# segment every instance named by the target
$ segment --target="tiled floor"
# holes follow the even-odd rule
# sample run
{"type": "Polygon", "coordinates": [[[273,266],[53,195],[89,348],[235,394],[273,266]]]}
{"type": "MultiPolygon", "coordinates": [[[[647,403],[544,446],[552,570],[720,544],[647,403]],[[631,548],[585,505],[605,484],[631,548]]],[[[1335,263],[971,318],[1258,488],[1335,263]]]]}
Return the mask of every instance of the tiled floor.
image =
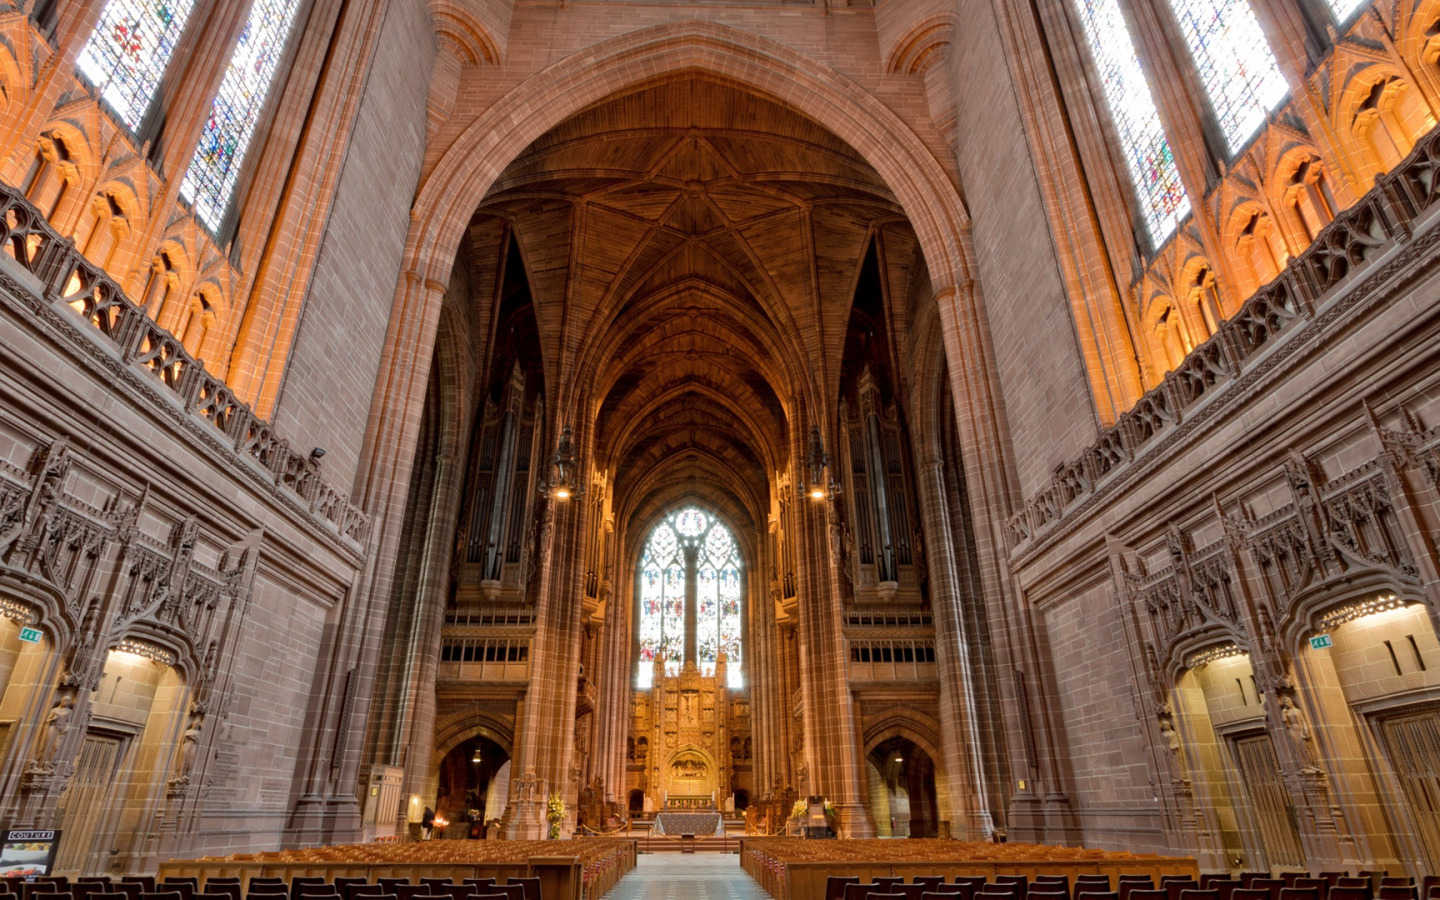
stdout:
{"type": "Polygon", "coordinates": [[[660,854],[642,854],[637,859],[637,867],[625,876],[604,896],[604,900],[768,900],[768,895],[740,866],[738,853],[700,853],[692,854],[664,853],[660,854]]]}

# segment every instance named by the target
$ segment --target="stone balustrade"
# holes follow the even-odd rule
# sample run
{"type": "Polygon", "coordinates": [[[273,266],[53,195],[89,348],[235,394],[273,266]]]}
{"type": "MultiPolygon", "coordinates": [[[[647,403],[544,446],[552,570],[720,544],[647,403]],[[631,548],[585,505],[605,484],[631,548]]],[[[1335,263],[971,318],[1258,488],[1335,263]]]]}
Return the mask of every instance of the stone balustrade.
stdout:
{"type": "Polygon", "coordinates": [[[369,532],[368,516],[325,480],[310,453],[297,450],[276,435],[272,426],[239,401],[225,382],[210,374],[184,347],[179,338],[159,326],[143,309],[131,301],[105,271],[87,260],[69,239],[63,238],[17,189],[0,183],[0,238],[6,254],[34,280],[19,299],[37,313],[47,307],[69,309],[77,330],[88,324],[92,334],[114,349],[123,363],[150,374],[154,385],[175,398],[192,415],[208,423],[240,462],[257,465],[287,494],[346,539],[363,546],[369,532]]]}
{"type": "Polygon", "coordinates": [[[1197,406],[1220,395],[1255,366],[1259,358],[1291,335],[1301,332],[1346,291],[1341,290],[1363,274],[1369,262],[1412,236],[1412,223],[1433,209],[1440,197],[1440,137],[1439,128],[1422,139],[1402,163],[1377,181],[1368,193],[1328,225],[1305,252],[1294,259],[1279,277],[1257,291],[1208,340],[1191,350],[1182,363],[1101,434],[1079,457],[1056,468],[1049,486],[1027,499],[1022,509],[1007,521],[1007,534],[1012,554],[1035,542],[1121,470],[1156,448],[1197,406]]]}

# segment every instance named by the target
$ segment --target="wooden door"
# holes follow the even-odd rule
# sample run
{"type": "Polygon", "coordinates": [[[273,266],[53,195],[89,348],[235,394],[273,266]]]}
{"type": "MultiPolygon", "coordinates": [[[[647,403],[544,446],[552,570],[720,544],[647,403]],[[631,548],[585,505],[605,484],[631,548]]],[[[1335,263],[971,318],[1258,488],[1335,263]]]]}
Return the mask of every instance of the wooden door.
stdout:
{"type": "Polygon", "coordinates": [[[114,789],[123,749],[121,737],[86,734],[76,765],[76,771],[59,804],[61,836],[55,871],[71,875],[102,874],[103,861],[92,870],[91,860],[107,860],[108,853],[96,856],[97,844],[107,843],[111,835],[107,822],[113,822],[114,789]]]}
{"type": "Polygon", "coordinates": [[[1237,737],[1232,742],[1235,757],[1251,802],[1250,806],[1262,842],[1265,859],[1269,867],[1303,868],[1306,864],[1290,794],[1281,776],[1277,757],[1269,733],[1260,732],[1237,737]]]}
{"type": "Polygon", "coordinates": [[[1423,845],[1432,872],[1440,866],[1440,713],[1429,711],[1382,720],[1382,730],[1391,756],[1392,766],[1409,806],[1417,837],[1423,845]]]}

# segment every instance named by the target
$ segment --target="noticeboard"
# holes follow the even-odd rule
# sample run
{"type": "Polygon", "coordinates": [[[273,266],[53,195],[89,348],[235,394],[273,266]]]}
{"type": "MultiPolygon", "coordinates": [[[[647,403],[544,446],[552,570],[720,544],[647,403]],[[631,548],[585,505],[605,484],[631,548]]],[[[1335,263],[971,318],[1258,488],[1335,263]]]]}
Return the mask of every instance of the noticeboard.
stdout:
{"type": "Polygon", "coordinates": [[[0,877],[19,877],[29,879],[51,874],[54,868],[60,830],[9,830],[5,832],[3,841],[0,845],[0,877]]]}

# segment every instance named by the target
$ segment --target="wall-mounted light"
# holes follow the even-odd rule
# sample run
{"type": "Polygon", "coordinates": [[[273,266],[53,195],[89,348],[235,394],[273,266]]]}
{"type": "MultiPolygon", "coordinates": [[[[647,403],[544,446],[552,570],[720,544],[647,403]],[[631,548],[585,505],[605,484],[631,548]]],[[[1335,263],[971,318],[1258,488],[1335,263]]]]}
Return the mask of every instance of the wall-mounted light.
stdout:
{"type": "Polygon", "coordinates": [[[813,501],[823,501],[830,495],[831,491],[826,478],[829,460],[824,447],[822,434],[818,425],[814,425],[810,432],[806,457],[807,472],[808,478],[802,492],[813,501]]]}
{"type": "Polygon", "coordinates": [[[1329,631],[1341,625],[1354,620],[1407,606],[1409,602],[1392,593],[1346,604],[1329,611],[1321,618],[1320,627],[1323,631],[1329,631]]]}
{"type": "Polygon", "coordinates": [[[549,486],[551,496],[558,501],[565,501],[582,493],[577,483],[577,462],[571,425],[567,425],[562,428],[555,454],[552,459],[552,475],[549,486]]]}
{"type": "Polygon", "coordinates": [[[1186,657],[1185,666],[1189,669],[1197,669],[1217,660],[1234,657],[1248,655],[1247,651],[1232,642],[1223,644],[1193,653],[1186,657]]]}

